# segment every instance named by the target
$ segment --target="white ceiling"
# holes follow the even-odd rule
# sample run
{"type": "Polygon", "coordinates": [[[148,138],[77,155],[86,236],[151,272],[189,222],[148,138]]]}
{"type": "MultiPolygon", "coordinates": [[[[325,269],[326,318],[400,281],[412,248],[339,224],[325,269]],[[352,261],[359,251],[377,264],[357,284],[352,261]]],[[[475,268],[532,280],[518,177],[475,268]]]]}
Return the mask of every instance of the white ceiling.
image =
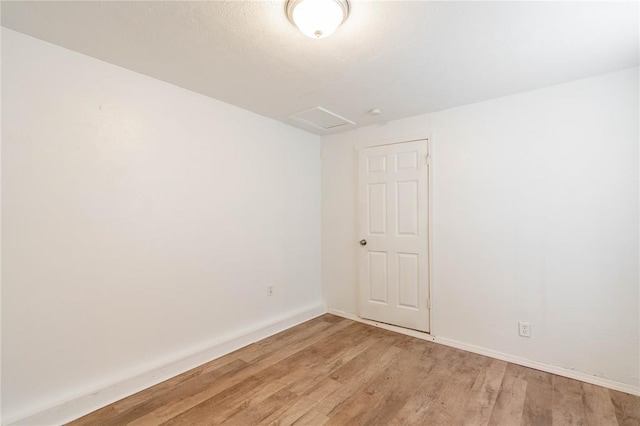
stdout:
{"type": "Polygon", "coordinates": [[[319,105],[362,126],[475,102],[639,65],[639,2],[553,2],[353,1],[349,19],[329,38],[316,40],[305,37],[285,18],[283,1],[162,1],[2,2],[2,25],[62,46],[177,85],[319,134],[337,132],[314,129],[289,118],[290,114],[319,105]],[[371,108],[381,108],[382,115],[366,114],[371,108]]]}

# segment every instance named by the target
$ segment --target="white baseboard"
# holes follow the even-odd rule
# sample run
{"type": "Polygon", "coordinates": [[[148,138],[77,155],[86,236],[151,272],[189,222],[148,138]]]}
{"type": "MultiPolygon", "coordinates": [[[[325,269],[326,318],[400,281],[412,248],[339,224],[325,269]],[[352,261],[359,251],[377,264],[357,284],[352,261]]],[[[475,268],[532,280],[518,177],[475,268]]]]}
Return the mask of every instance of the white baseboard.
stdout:
{"type": "Polygon", "coordinates": [[[435,342],[482,355],[550,373],[607,388],[635,395],[640,397],[640,387],[615,381],[581,372],[528,359],[499,352],[470,344],[459,342],[451,339],[435,337],[435,342]]]}
{"type": "Polygon", "coordinates": [[[640,386],[635,386],[588,374],[512,355],[507,354],[470,344],[465,343],[450,339],[434,336],[426,333],[365,319],[351,313],[328,309],[328,313],[388,330],[467,351],[546,372],[607,388],[627,393],[633,395],[640,396],[640,386]]]}
{"type": "Polygon", "coordinates": [[[63,424],[76,419],[114,402],[169,379],[222,356],[255,342],[280,332],[326,313],[326,307],[323,302],[275,318],[265,324],[260,324],[248,329],[239,331],[209,343],[205,347],[130,377],[54,405],[18,419],[9,420],[6,424],[18,426],[53,425],[63,424]]]}

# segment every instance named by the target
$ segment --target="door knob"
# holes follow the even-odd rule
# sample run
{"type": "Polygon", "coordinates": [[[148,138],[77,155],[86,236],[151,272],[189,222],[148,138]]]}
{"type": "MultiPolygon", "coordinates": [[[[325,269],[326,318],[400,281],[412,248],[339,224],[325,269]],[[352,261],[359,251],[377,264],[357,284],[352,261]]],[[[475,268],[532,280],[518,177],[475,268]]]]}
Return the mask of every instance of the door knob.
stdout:
{"type": "Polygon", "coordinates": [[[363,239],[359,241],[360,245],[365,246],[367,243],[368,242],[364,239],[363,239]]]}

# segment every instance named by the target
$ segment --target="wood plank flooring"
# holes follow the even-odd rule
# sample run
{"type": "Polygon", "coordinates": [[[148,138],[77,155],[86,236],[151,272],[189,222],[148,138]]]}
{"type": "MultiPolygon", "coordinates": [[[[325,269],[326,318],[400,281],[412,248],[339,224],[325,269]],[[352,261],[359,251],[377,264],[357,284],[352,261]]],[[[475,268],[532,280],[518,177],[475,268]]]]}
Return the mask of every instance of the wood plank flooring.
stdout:
{"type": "Polygon", "coordinates": [[[324,425],[594,425],[640,425],[640,398],[619,392],[406,336],[327,314],[227,355],[94,412],[71,423],[75,425],[324,425]]]}

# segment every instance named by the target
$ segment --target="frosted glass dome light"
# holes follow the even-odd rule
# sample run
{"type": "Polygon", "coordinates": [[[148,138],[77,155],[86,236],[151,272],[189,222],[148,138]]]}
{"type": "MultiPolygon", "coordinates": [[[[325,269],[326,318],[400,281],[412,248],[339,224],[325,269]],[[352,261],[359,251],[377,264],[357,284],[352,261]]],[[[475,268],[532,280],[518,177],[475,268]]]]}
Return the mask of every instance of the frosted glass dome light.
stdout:
{"type": "Polygon", "coordinates": [[[286,7],[286,12],[289,19],[301,32],[309,37],[317,39],[324,38],[332,34],[346,19],[349,13],[349,4],[347,0],[287,0],[286,7]]]}

